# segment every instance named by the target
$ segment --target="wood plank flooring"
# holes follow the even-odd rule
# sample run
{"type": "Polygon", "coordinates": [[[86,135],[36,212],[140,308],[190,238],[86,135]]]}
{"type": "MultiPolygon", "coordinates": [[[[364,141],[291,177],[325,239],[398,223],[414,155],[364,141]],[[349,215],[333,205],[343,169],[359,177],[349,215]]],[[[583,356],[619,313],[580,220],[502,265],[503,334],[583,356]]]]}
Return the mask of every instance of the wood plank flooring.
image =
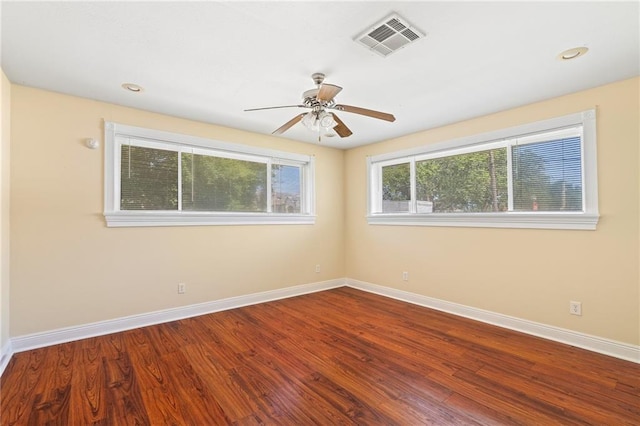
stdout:
{"type": "Polygon", "coordinates": [[[605,425],[640,424],[640,365],[510,331],[345,287],[337,289],[14,354],[0,381],[0,425],[259,425],[332,425],[513,424],[550,425],[594,424],[605,425]]]}

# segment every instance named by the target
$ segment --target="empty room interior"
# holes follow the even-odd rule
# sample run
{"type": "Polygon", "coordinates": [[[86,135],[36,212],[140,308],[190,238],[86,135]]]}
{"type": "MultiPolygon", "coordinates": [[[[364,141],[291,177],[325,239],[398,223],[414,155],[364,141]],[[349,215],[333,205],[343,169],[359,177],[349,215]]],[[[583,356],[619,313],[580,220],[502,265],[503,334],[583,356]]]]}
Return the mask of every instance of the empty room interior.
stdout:
{"type": "Polygon", "coordinates": [[[25,2],[1,1],[0,134],[0,425],[166,424],[640,424],[640,4],[636,2],[444,2],[430,1],[25,2]]]}

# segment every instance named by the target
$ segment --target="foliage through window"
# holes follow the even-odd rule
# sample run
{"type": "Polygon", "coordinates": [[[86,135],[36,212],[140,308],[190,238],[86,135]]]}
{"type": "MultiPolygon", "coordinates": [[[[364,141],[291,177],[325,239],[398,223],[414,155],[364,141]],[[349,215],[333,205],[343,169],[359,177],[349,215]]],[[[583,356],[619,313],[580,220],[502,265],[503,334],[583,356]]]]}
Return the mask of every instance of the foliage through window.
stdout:
{"type": "Polygon", "coordinates": [[[178,153],[173,151],[127,145],[121,147],[121,159],[123,167],[121,169],[121,195],[120,206],[121,210],[177,210],[178,180],[178,153]]]}
{"type": "Polygon", "coordinates": [[[313,157],[266,150],[127,126],[106,123],[106,144],[105,215],[109,226],[195,225],[209,224],[306,223],[313,223],[313,157]]]}
{"type": "Polygon", "coordinates": [[[495,149],[477,152],[423,160],[416,163],[417,194],[418,212],[422,213],[443,212],[496,212],[506,210],[507,191],[506,164],[506,154],[504,150],[495,149]]]}
{"type": "Polygon", "coordinates": [[[528,227],[594,229],[597,222],[597,178],[595,166],[595,110],[504,131],[436,145],[403,153],[393,153],[370,158],[369,207],[369,223],[394,224],[462,226],[528,227]]]}
{"type": "Polygon", "coordinates": [[[207,155],[199,155],[192,153],[182,153],[182,210],[222,212],[267,212],[267,199],[266,195],[267,181],[267,163],[240,160],[207,155]]]}

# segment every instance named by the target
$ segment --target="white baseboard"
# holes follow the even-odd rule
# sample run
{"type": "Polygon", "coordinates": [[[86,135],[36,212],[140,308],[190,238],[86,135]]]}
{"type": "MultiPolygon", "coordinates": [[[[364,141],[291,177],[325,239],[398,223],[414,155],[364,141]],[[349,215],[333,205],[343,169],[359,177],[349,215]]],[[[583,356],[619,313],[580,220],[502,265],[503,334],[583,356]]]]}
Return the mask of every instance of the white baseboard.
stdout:
{"type": "Polygon", "coordinates": [[[11,338],[0,350],[0,376],[12,357],[13,353],[132,329],[236,308],[346,286],[441,311],[491,324],[626,360],[640,363],[640,346],[633,345],[513,317],[413,293],[347,278],[307,284],[175,308],[49,331],[11,338]]]}
{"type": "Polygon", "coordinates": [[[640,363],[640,346],[620,342],[539,323],[467,306],[413,293],[347,278],[346,285],[350,287],[445,312],[528,334],[592,351],[637,363],[640,363]]]}
{"type": "Polygon", "coordinates": [[[64,328],[12,338],[10,342],[14,353],[62,343],[153,325],[206,314],[227,310],[260,303],[297,296],[344,286],[345,279],[335,279],[326,281],[301,285],[202,303],[125,317],[77,326],[64,328]]]}
{"type": "Polygon", "coordinates": [[[13,355],[12,342],[9,338],[6,343],[0,348],[0,377],[7,366],[13,355]]]}

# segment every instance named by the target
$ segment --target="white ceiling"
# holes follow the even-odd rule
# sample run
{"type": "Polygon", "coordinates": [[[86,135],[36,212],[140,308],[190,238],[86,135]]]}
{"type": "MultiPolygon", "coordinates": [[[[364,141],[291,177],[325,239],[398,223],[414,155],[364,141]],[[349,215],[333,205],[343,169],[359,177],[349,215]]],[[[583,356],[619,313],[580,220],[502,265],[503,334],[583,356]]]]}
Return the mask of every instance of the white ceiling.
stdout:
{"type": "MultiPolygon", "coordinates": [[[[482,2],[316,1],[276,2],[272,1],[178,2],[1,2],[2,67],[10,82],[265,134],[270,133],[303,110],[297,108],[244,112],[245,108],[298,104],[303,91],[314,87],[310,74],[324,71],[327,82],[344,87],[336,102],[392,113],[397,119],[392,123],[343,112],[338,115],[355,134],[347,138],[323,138],[322,144],[344,148],[368,144],[640,75],[639,2],[482,2]],[[352,39],[394,11],[428,36],[384,58],[362,47],[352,39]],[[562,50],[580,46],[589,47],[588,54],[571,61],[560,61],[556,57],[562,50]],[[138,95],[121,89],[122,82],[137,83],[146,89],[138,95]]],[[[317,144],[317,135],[298,124],[281,137],[317,144]]]]}

